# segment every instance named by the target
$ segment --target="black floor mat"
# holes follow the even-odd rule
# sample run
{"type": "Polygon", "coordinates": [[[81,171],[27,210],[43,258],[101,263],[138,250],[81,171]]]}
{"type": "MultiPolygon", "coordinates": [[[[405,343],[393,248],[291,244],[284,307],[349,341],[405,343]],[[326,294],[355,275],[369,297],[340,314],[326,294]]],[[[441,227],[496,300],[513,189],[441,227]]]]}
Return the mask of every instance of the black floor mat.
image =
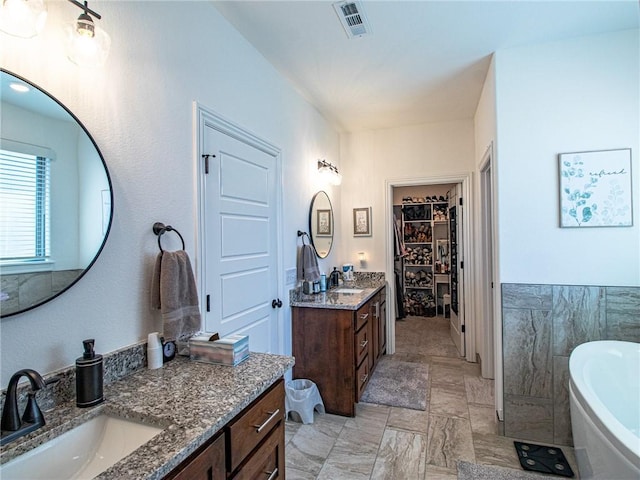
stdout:
{"type": "Polygon", "coordinates": [[[574,477],[574,474],[563,453],[559,448],[514,441],[514,443],[522,468],[526,470],[557,475],[565,477],[574,477]]]}

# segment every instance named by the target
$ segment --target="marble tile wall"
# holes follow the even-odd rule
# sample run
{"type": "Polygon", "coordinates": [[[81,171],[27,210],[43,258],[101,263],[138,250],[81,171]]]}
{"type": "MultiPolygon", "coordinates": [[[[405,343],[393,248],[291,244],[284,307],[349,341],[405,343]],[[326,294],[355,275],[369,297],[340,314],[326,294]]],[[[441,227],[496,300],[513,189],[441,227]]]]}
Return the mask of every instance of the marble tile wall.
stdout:
{"type": "Polygon", "coordinates": [[[65,288],[77,278],[84,270],[80,269],[69,270],[37,272],[14,274],[2,274],[0,289],[3,299],[2,307],[15,311],[28,308],[58,293],[65,288]]]}
{"type": "Polygon", "coordinates": [[[618,340],[640,342],[640,287],[502,284],[502,297],[504,386],[504,430],[506,436],[562,445],[572,445],[568,387],[569,377],[568,367],[570,354],[575,347],[585,342],[599,340],[618,340]]]}

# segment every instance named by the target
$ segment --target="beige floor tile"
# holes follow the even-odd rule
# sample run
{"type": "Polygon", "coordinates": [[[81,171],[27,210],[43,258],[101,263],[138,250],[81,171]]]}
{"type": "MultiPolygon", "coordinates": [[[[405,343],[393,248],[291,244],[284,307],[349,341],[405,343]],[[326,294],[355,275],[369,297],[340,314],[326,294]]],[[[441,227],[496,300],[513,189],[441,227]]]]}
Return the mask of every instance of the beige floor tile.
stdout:
{"type": "Polygon", "coordinates": [[[424,411],[403,408],[391,407],[391,408],[386,427],[423,433],[427,433],[429,416],[428,410],[424,411]]]}
{"type": "Polygon", "coordinates": [[[500,434],[499,422],[498,421],[494,406],[470,404],[468,406],[469,410],[472,432],[482,434],[491,434],[496,435],[500,434]]]}
{"type": "Polygon", "coordinates": [[[427,464],[424,479],[427,480],[457,480],[457,469],[450,469],[427,464]]]}
{"type": "Polygon", "coordinates": [[[425,465],[427,439],[426,435],[414,432],[401,431],[388,428],[385,432],[378,453],[371,477],[376,480],[411,480],[423,478],[425,465]]]}
{"type": "Polygon", "coordinates": [[[474,377],[465,375],[464,380],[468,404],[480,404],[493,406],[495,405],[494,394],[494,381],[489,379],[485,379],[481,377],[474,377]]]}
{"type": "Polygon", "coordinates": [[[342,426],[344,422],[341,417],[331,416],[328,415],[310,425],[300,425],[297,432],[292,436],[285,449],[286,457],[286,466],[309,473],[318,474],[337,440],[338,436],[342,430],[342,426]]]}
{"type": "Polygon", "coordinates": [[[315,480],[318,476],[315,474],[306,472],[297,469],[291,466],[287,465],[286,468],[286,476],[287,480],[315,480]]]}
{"type": "Polygon", "coordinates": [[[464,387],[457,385],[436,385],[432,384],[430,395],[429,410],[431,414],[436,415],[468,419],[469,415],[468,405],[466,401],[464,387]]]}
{"type": "Polygon", "coordinates": [[[456,461],[463,460],[470,462],[474,462],[475,458],[470,424],[468,420],[459,418],[452,418],[432,415],[429,422],[429,426],[427,452],[427,464],[452,469],[456,469],[456,461]]]}
{"type": "Polygon", "coordinates": [[[517,453],[514,446],[513,439],[507,437],[491,434],[486,434],[474,433],[473,436],[474,449],[476,457],[476,463],[481,464],[507,467],[511,468],[520,469],[520,466],[517,453]]]}

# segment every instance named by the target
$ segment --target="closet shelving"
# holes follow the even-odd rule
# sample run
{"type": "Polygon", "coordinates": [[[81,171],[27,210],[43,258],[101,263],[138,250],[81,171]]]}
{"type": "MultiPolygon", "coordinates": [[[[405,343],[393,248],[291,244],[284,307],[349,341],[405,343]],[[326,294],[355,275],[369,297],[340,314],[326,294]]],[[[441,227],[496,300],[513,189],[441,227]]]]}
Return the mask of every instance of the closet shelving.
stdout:
{"type": "Polygon", "coordinates": [[[448,276],[449,271],[448,224],[448,198],[435,197],[405,198],[400,206],[401,216],[401,228],[405,250],[405,254],[402,260],[402,274],[404,306],[406,314],[420,316],[435,316],[437,312],[437,297],[442,294],[439,287],[443,275],[448,276]]]}

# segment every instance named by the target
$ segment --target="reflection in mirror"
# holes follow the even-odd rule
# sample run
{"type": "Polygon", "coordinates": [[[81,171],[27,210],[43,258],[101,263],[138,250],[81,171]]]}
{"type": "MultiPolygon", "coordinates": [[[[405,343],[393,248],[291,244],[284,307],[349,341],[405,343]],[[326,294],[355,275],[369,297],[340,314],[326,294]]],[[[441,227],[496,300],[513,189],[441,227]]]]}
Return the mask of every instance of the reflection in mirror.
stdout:
{"type": "Polygon", "coordinates": [[[113,210],[111,181],[103,158],[94,141],[85,128],[69,110],[48,94],[27,80],[1,70],[0,147],[0,316],[5,317],[32,309],[58,296],[79,280],[95,261],[102,249],[110,230],[113,210]]]}
{"type": "Polygon", "coordinates": [[[309,218],[309,229],[311,233],[311,240],[319,258],[325,258],[329,255],[333,241],[334,223],[332,206],[329,198],[325,191],[319,191],[314,196],[311,203],[309,218]]]}

